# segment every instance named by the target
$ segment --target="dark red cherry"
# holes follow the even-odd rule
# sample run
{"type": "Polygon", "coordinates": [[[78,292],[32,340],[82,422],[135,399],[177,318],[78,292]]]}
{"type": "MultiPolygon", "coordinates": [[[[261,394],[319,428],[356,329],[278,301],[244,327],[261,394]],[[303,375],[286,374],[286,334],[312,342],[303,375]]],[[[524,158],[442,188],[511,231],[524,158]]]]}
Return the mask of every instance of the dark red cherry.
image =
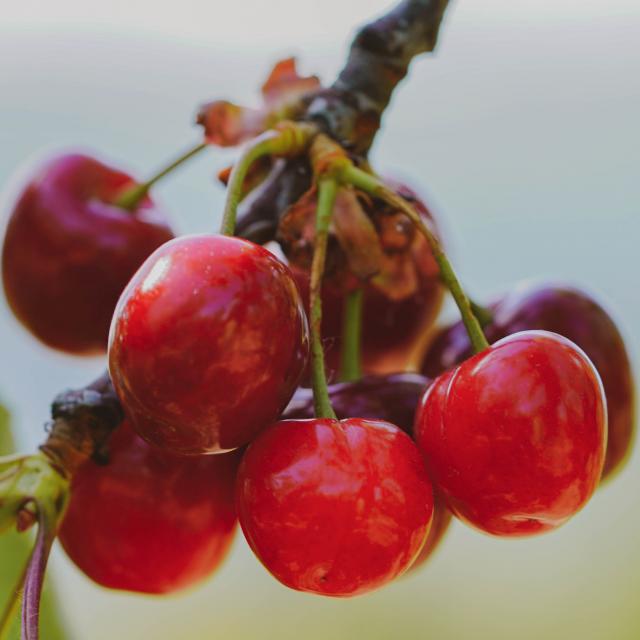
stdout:
{"type": "Polygon", "coordinates": [[[518,536],[540,533],[560,526],[585,505],[600,481],[606,446],[606,406],[601,382],[593,365],[577,346],[559,335],[542,331],[526,331],[509,336],[436,379],[424,396],[416,418],[415,437],[425,456],[432,480],[442,493],[450,509],[464,521],[490,534],[505,536],[518,536]]]}
{"type": "Polygon", "coordinates": [[[234,535],[236,526],[234,487],[239,455],[235,452],[218,456],[180,457],[156,449],[139,438],[126,422],[111,437],[109,463],[101,466],[90,460],[84,464],[73,479],[71,497],[59,534],[62,545],[75,564],[95,582],[108,588],[155,594],[175,592],[207,578],[220,564],[226,555],[234,535]]]}
{"type": "MultiPolygon", "coordinates": [[[[333,408],[339,418],[358,416],[363,418],[382,420],[396,425],[406,432],[412,434],[416,409],[424,392],[431,381],[421,375],[413,373],[396,373],[385,375],[370,375],[354,382],[335,383],[329,386],[329,394],[333,408]]],[[[314,417],[313,393],[311,389],[300,387],[296,391],[291,401],[280,419],[302,419],[314,417]]]]}
{"type": "Polygon", "coordinates": [[[442,541],[450,526],[452,519],[452,514],[447,507],[443,499],[439,496],[438,492],[434,490],[434,511],[432,524],[425,543],[417,558],[410,567],[411,571],[423,566],[432,556],[442,541]]]}
{"type": "Polygon", "coordinates": [[[4,286],[8,302],[18,319],[40,340],[51,347],[76,354],[106,351],[110,323],[117,300],[132,275],[153,250],[173,237],[162,213],[148,197],[132,213],[112,205],[122,191],[136,184],[130,176],[85,155],[70,154],[55,157],[44,164],[23,189],[11,211],[4,241],[2,261],[4,286]]]}
{"type": "MultiPolygon", "coordinates": [[[[397,372],[405,368],[414,351],[439,312],[443,297],[443,288],[440,281],[438,267],[424,238],[416,232],[412,251],[415,265],[416,289],[415,294],[393,301],[372,283],[365,285],[363,307],[362,350],[363,367],[366,372],[382,374],[397,372]]],[[[328,375],[330,379],[335,378],[339,368],[344,299],[344,294],[327,282],[322,289],[323,314],[322,333],[328,375]]],[[[434,226],[434,217],[422,200],[407,186],[388,180],[397,192],[412,203],[420,214],[434,226]]],[[[306,304],[308,305],[309,273],[293,267],[293,272],[306,304]]]]}
{"type": "Polygon", "coordinates": [[[197,454],[233,449],[247,443],[264,427],[277,419],[298,386],[308,353],[307,324],[298,292],[288,268],[267,250],[248,241],[219,235],[200,235],[178,238],[164,245],[149,257],[132,279],[118,302],[109,340],[109,366],[115,388],[136,431],[146,440],[176,453],[197,454]]]}
{"type": "Polygon", "coordinates": [[[431,522],[433,509],[432,489],[419,451],[410,438],[397,427],[387,422],[352,418],[342,421],[327,419],[281,421],[265,430],[249,447],[242,461],[237,481],[237,504],[240,523],[250,546],[267,569],[282,583],[294,589],[329,596],[355,596],[383,586],[408,568],[422,547],[431,522]]]}
{"type": "MultiPolygon", "coordinates": [[[[608,440],[603,477],[608,476],[621,467],[630,451],[635,426],[634,397],[634,383],[630,361],[622,336],[609,314],[588,294],[576,288],[551,284],[531,284],[516,289],[491,306],[494,320],[484,328],[489,342],[494,342],[512,333],[530,329],[548,330],[563,335],[584,350],[600,374],[607,399],[608,421],[608,440]]],[[[435,339],[424,360],[423,371],[426,375],[435,377],[469,357],[472,352],[463,324],[457,323],[441,331],[435,339]]]]}

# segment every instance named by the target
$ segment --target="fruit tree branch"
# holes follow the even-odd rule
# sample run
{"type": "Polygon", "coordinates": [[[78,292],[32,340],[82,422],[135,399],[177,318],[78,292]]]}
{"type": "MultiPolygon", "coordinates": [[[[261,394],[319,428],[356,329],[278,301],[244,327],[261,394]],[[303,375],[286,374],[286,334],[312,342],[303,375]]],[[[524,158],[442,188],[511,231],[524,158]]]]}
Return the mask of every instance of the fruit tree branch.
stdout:
{"type": "MultiPolygon", "coordinates": [[[[361,28],[354,38],[345,66],[332,86],[317,93],[308,106],[305,119],[312,121],[350,152],[365,157],[380,126],[382,116],[398,83],[406,76],[411,61],[417,56],[434,50],[448,0],[403,0],[388,13],[361,28]]],[[[274,169],[273,176],[257,188],[240,212],[237,228],[238,235],[262,243],[273,239],[278,225],[278,216],[310,186],[310,176],[295,161],[274,169]]]]}

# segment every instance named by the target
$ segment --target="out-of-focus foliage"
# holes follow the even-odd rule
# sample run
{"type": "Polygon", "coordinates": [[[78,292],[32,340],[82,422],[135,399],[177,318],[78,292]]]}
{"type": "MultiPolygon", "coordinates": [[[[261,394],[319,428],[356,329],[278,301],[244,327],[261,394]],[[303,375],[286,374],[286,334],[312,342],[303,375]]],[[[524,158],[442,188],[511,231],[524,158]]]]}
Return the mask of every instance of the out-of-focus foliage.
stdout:
{"type": "MultiPolygon", "coordinates": [[[[0,611],[4,607],[28,556],[29,548],[32,543],[32,536],[28,534],[19,534],[11,530],[0,536],[0,611]]],[[[58,616],[55,610],[55,600],[50,587],[45,586],[41,614],[41,636],[47,640],[63,640],[65,636],[58,616]]],[[[8,411],[0,404],[0,456],[13,452],[13,441],[10,429],[10,417],[8,411]]],[[[8,640],[16,640],[20,637],[19,620],[19,614],[15,619],[8,640]]]]}

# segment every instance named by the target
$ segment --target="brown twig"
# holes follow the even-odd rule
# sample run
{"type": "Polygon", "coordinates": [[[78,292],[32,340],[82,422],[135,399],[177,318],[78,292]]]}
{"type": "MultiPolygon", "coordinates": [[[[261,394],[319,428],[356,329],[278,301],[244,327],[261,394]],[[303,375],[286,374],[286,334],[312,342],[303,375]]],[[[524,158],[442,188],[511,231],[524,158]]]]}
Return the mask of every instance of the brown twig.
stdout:
{"type": "MultiPolygon", "coordinates": [[[[411,61],[417,56],[434,50],[443,16],[449,0],[404,0],[387,14],[361,28],[354,38],[346,64],[332,86],[317,93],[310,102],[304,118],[313,122],[351,153],[365,157],[380,126],[382,116],[398,83],[406,76],[411,61]]],[[[237,227],[243,237],[264,243],[275,238],[280,215],[310,187],[311,176],[296,163],[290,162],[274,169],[255,197],[250,197],[239,212],[237,227]]]]}

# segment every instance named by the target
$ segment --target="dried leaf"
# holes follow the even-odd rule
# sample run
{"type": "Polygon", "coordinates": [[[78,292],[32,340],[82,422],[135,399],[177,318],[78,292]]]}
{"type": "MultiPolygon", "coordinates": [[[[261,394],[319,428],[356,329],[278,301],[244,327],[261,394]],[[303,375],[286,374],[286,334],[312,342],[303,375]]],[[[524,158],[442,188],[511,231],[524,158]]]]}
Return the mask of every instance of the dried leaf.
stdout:
{"type": "Polygon", "coordinates": [[[348,265],[354,275],[364,282],[380,271],[383,258],[382,249],[375,226],[362,207],[354,190],[350,188],[339,189],[334,208],[333,219],[333,227],[341,248],[345,254],[348,265]]]}
{"type": "Polygon", "coordinates": [[[210,143],[222,147],[235,146],[258,135],[265,129],[266,115],[264,111],[240,106],[227,101],[220,100],[205,104],[197,115],[197,123],[204,127],[206,140],[210,143]]]}
{"type": "Polygon", "coordinates": [[[298,100],[304,96],[321,88],[320,79],[316,76],[310,76],[304,77],[299,75],[296,69],[296,58],[290,57],[276,63],[270,75],[261,89],[265,104],[270,110],[278,109],[284,104],[298,100]]]}
{"type": "Polygon", "coordinates": [[[416,266],[412,256],[406,253],[390,255],[384,254],[382,268],[379,274],[372,279],[371,284],[385,295],[389,300],[399,301],[407,298],[415,294],[420,285],[416,266]]]}
{"type": "Polygon", "coordinates": [[[315,186],[310,189],[297,201],[287,208],[280,220],[277,238],[290,263],[302,269],[308,270],[311,266],[313,254],[315,231],[315,217],[317,205],[317,191],[315,186]]]}

